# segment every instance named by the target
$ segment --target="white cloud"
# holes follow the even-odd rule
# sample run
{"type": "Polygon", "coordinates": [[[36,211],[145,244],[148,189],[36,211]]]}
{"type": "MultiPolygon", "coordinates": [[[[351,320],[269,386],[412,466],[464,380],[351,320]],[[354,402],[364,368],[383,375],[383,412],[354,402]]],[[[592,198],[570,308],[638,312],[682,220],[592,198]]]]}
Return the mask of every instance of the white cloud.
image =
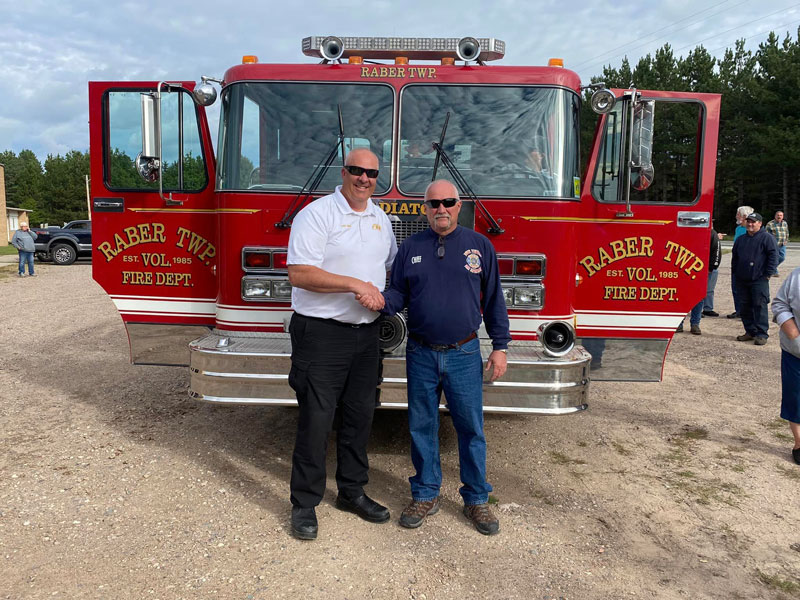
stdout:
{"type": "Polygon", "coordinates": [[[314,62],[300,53],[301,38],[311,35],[494,37],[507,41],[507,57],[501,64],[546,64],[548,57],[560,57],[586,81],[608,64],[618,66],[626,54],[633,62],[669,42],[679,55],[686,55],[698,41],[719,55],[738,38],[746,37],[753,48],[774,28],[782,38],[788,29],[795,36],[800,19],[800,9],[790,0],[768,0],[756,3],[740,0],[669,0],[651,3],[629,0],[611,3],[553,0],[500,0],[496,2],[411,0],[405,2],[346,0],[334,3],[312,0],[302,3],[246,0],[228,4],[202,0],[155,3],[78,0],[68,3],[51,0],[0,1],[3,17],[0,27],[0,150],[30,148],[40,156],[87,147],[87,82],[91,80],[198,80],[201,75],[220,76],[244,54],[256,54],[262,62],[314,62]]]}

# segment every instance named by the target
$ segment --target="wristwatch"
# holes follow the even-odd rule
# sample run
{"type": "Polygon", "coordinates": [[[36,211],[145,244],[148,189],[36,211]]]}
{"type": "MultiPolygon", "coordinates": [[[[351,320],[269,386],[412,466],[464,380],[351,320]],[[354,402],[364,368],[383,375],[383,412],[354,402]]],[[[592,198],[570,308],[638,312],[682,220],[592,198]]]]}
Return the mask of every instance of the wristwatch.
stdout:
{"type": "Polygon", "coordinates": [[[507,349],[498,349],[498,351],[503,352],[501,353],[507,354],[507,349]]]}

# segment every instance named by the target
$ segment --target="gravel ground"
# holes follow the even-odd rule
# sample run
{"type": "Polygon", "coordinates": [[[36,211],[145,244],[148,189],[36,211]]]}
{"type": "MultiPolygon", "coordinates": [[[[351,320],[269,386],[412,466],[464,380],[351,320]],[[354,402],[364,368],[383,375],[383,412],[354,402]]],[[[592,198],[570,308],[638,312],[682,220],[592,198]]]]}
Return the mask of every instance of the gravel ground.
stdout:
{"type": "MultiPolygon", "coordinates": [[[[395,521],[408,499],[409,445],[405,412],[378,412],[371,441],[371,495],[391,508],[393,520],[378,526],[334,509],[335,485],[331,477],[319,514],[321,534],[316,542],[299,542],[289,536],[288,480],[297,412],[289,408],[219,407],[197,403],[187,398],[188,376],[186,369],[130,366],[126,333],[111,301],[92,280],[89,263],[67,266],[37,265],[39,277],[18,279],[13,266],[0,266],[0,348],[0,598],[113,598],[117,599],[438,598],[788,598],[800,596],[800,535],[797,531],[799,467],[791,462],[789,429],[779,418],[779,349],[775,324],[764,348],[734,341],[742,325],[726,318],[702,320],[703,336],[678,334],[670,348],[662,384],[592,383],[589,412],[565,417],[487,416],[488,469],[501,520],[501,534],[487,538],[477,533],[460,513],[456,440],[449,420],[442,421],[442,453],[445,482],[443,509],[417,530],[404,530],[395,521]]],[[[717,308],[722,314],[732,311],[727,254],[720,271],[717,308]]],[[[800,265],[800,251],[792,251],[781,272],[800,265]]]]}

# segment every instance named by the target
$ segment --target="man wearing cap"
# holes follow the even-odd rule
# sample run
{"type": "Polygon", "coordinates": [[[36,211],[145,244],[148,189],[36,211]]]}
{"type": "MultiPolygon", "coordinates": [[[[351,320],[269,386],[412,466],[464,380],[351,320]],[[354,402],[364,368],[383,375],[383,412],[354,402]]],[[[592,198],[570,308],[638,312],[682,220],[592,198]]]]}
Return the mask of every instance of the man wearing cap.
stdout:
{"type": "Polygon", "coordinates": [[[740,304],[741,319],[745,330],[744,334],[737,336],[738,341],[753,341],[757,346],[766,344],[768,337],[769,278],[777,274],[778,258],[778,249],[775,239],[762,228],[762,216],[754,212],[747,216],[745,221],[746,235],[742,235],[734,242],[731,264],[736,283],[736,291],[740,304]]]}
{"type": "Polygon", "coordinates": [[[318,528],[315,507],[321,502],[326,486],[326,450],[336,414],[337,420],[337,508],[351,512],[370,522],[381,523],[390,519],[389,511],[366,495],[363,489],[368,480],[367,445],[375,406],[379,364],[378,318],[387,271],[397,251],[396,242],[388,216],[371,200],[378,175],[378,157],[368,149],[355,149],[347,156],[342,173],[343,182],[333,193],[309,204],[294,219],[290,235],[287,260],[294,312],[289,327],[292,349],[289,383],[296,393],[299,407],[297,437],[292,459],[291,492],[293,535],[300,539],[316,539],[318,528]],[[355,296],[372,300],[377,308],[368,311],[355,296]]]}
{"type": "Polygon", "coordinates": [[[785,261],[786,245],[789,239],[788,225],[784,219],[784,215],[783,211],[777,211],[774,216],[774,219],[767,223],[765,227],[766,231],[770,233],[775,239],[778,246],[779,256],[778,263],[780,264],[785,261]]]}
{"type": "Polygon", "coordinates": [[[447,180],[436,180],[425,191],[425,209],[430,228],[412,236],[403,242],[392,266],[390,286],[384,294],[386,305],[384,312],[394,314],[407,307],[409,335],[406,350],[409,421],[412,460],[416,473],[410,478],[412,501],[402,513],[399,524],[408,528],[419,527],[426,517],[438,511],[442,478],[439,450],[439,403],[443,391],[457,433],[464,514],[481,534],[490,535],[499,532],[499,522],[489,507],[488,501],[492,486],[486,481],[486,443],[484,435],[482,398],[483,366],[477,332],[483,320],[493,348],[485,365],[492,382],[506,372],[506,350],[510,340],[509,323],[494,247],[484,235],[458,225],[458,215],[462,204],[455,186],[447,180]]]}

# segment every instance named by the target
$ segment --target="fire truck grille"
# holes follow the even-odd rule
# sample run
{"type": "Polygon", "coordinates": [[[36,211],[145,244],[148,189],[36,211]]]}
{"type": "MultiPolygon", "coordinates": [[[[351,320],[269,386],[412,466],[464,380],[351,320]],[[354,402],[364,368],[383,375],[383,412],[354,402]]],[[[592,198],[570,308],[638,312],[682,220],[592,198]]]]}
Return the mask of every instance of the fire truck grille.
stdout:
{"type": "Polygon", "coordinates": [[[427,220],[402,221],[398,220],[392,222],[393,229],[398,245],[407,238],[416,233],[424,230],[428,228],[428,224],[427,220]]]}

